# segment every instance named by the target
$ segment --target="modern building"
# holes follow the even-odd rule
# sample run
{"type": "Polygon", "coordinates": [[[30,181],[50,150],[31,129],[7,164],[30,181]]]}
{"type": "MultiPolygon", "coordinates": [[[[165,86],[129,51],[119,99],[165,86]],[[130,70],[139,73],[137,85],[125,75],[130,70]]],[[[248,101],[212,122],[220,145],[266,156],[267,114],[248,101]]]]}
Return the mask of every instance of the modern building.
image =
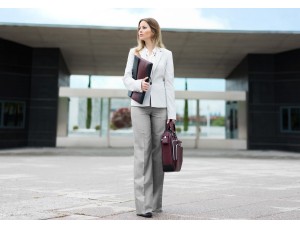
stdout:
{"type": "MultiPolygon", "coordinates": [[[[87,26],[64,26],[21,24],[6,24],[0,24],[0,148],[32,146],[44,147],[88,145],[113,147],[131,145],[126,137],[111,137],[109,122],[105,123],[110,117],[111,100],[117,98],[128,100],[126,90],[75,89],[69,87],[70,75],[103,75],[110,76],[123,75],[129,48],[134,47],[136,43],[136,32],[134,28],[119,28],[87,26]],[[70,98],[101,98],[102,114],[101,135],[94,138],[70,137],[68,123],[70,98]]],[[[175,69],[175,77],[204,78],[218,78],[226,80],[226,92],[176,91],[176,99],[186,99],[195,101],[197,106],[196,131],[192,138],[187,137],[183,139],[186,147],[257,149],[274,149],[300,152],[300,33],[295,32],[194,30],[180,29],[164,29],[163,34],[164,42],[173,53],[175,69]],[[199,115],[199,101],[204,100],[222,100],[226,102],[226,139],[202,139],[199,115]]]]}

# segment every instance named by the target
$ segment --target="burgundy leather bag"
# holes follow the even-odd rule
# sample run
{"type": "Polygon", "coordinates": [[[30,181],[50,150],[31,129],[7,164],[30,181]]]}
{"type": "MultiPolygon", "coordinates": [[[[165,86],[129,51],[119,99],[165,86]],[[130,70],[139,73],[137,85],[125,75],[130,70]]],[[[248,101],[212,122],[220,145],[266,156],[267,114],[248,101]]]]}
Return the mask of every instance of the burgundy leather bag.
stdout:
{"type": "Polygon", "coordinates": [[[166,128],[161,138],[162,157],[163,169],[164,172],[169,172],[180,171],[182,166],[183,158],[183,149],[181,145],[182,142],[178,139],[176,134],[174,122],[170,121],[166,126],[166,128]]]}

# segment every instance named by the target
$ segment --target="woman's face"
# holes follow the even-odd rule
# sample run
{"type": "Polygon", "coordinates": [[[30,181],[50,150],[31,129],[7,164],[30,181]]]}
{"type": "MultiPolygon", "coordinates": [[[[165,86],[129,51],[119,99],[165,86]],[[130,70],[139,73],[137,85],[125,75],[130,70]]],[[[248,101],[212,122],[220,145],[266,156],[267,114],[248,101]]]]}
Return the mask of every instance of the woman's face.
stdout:
{"type": "Polygon", "coordinates": [[[139,25],[138,36],[139,34],[139,39],[145,41],[151,41],[152,38],[154,34],[153,33],[151,29],[151,28],[147,22],[143,21],[141,21],[139,25]]]}

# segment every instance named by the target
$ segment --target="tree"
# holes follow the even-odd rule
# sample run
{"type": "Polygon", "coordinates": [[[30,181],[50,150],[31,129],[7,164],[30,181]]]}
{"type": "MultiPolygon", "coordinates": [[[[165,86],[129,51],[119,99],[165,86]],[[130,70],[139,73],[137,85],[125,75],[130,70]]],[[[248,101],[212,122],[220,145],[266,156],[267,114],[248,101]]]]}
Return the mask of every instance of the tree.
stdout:
{"type": "MultiPolygon", "coordinates": [[[[185,99],[184,110],[183,125],[184,132],[185,131],[189,130],[188,129],[189,123],[188,106],[188,101],[189,100],[185,99]]],[[[185,80],[185,89],[187,92],[187,77],[185,80]]]]}
{"type": "MultiPolygon", "coordinates": [[[[91,125],[92,108],[92,100],[91,98],[87,98],[87,111],[86,124],[86,128],[89,129],[90,129],[91,125]]],[[[91,75],[89,75],[88,89],[89,88],[91,88],[91,75]]]]}

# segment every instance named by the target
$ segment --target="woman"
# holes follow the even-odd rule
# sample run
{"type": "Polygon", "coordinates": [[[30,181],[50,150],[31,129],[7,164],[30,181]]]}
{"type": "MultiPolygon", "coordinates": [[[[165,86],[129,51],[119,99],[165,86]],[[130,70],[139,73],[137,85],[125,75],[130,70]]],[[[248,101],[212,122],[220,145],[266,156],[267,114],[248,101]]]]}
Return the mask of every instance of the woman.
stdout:
{"type": "Polygon", "coordinates": [[[140,104],[131,99],[131,115],[134,137],[134,187],[136,211],[137,215],[148,218],[152,217],[152,212],[162,212],[162,200],[164,173],[162,167],[161,145],[160,140],[165,128],[166,123],[176,119],[175,96],[173,83],[174,79],[174,72],[172,52],[164,48],[162,39],[160,26],[156,20],[152,18],[144,18],[139,21],[137,33],[137,39],[138,45],[130,50],[123,80],[124,84],[128,90],[133,91],[146,92],[143,104],[140,104]],[[134,80],[132,77],[132,70],[134,59],[134,55],[138,55],[143,58],[153,63],[151,75],[141,80],[134,80]],[[151,77],[151,84],[145,81],[151,77]]]}

